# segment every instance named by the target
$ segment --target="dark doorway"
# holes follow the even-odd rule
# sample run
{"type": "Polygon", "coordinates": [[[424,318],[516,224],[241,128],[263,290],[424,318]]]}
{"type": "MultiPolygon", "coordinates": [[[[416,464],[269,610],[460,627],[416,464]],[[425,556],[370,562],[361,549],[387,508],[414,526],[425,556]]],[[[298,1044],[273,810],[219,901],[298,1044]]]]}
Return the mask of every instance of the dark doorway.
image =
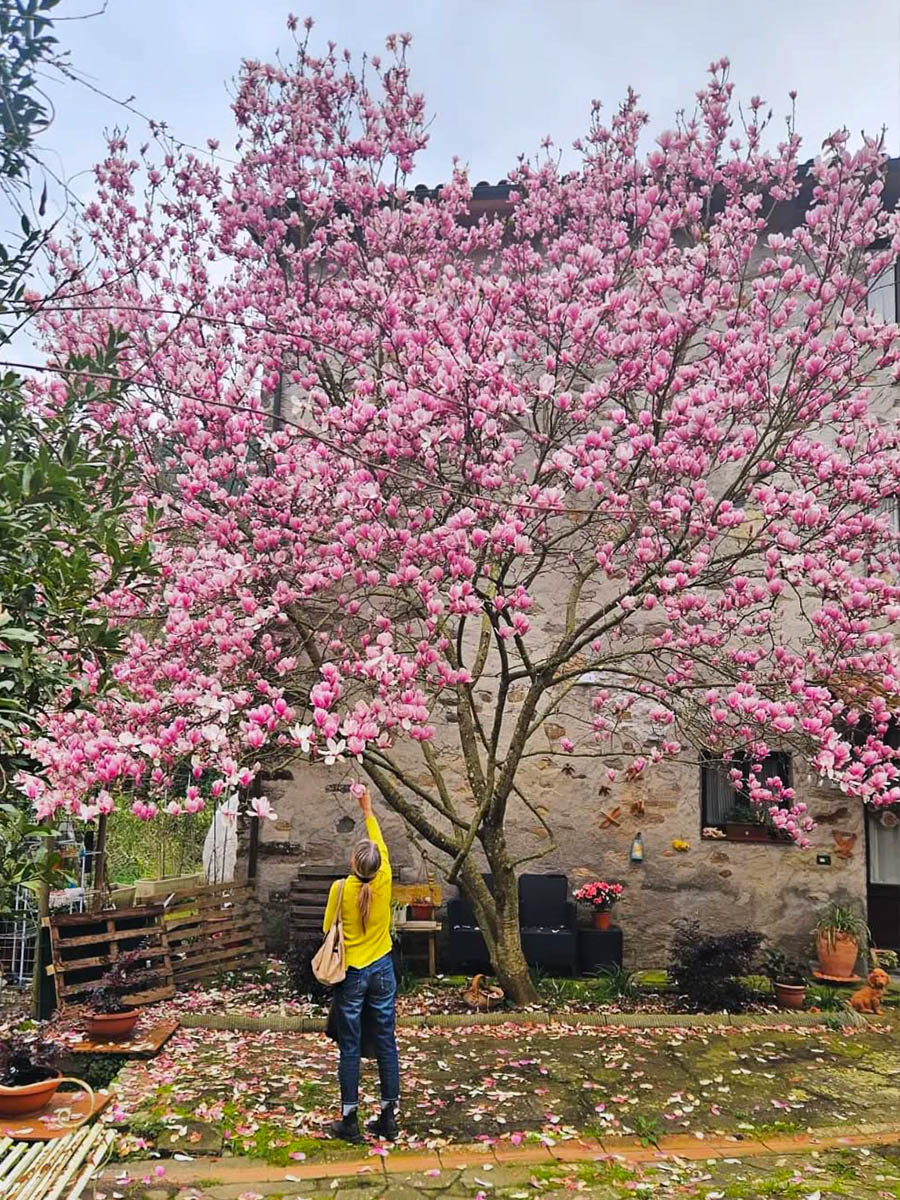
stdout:
{"type": "Polygon", "coordinates": [[[868,810],[866,816],[867,848],[867,893],[868,921],[874,946],[878,948],[900,950],[900,819],[891,809],[881,810],[868,810]]]}

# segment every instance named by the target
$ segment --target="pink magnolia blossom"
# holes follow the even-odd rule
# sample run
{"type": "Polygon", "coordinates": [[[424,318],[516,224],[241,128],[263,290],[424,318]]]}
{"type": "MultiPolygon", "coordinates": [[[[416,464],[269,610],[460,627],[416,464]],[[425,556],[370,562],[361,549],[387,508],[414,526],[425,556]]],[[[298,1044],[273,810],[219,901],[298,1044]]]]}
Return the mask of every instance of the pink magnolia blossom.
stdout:
{"type": "MultiPolygon", "coordinates": [[[[466,171],[454,167],[441,190],[425,195],[410,188],[415,155],[427,143],[425,101],[410,89],[405,40],[390,42],[387,60],[359,73],[333,50],[314,56],[306,29],[293,62],[243,64],[233,109],[241,137],[234,164],[168,143],[163,133],[138,151],[113,135],[78,232],[53,244],[50,273],[58,294],[39,311],[51,365],[105,343],[110,324],[128,334],[118,369],[130,383],[124,401],[95,401],[96,420],[116,424],[138,449],[142,473],[134,536],[150,531],[159,580],[115,592],[109,611],[128,633],[109,688],[86,661],[80,701],[48,715],[27,747],[41,769],[20,784],[43,814],[125,802],[140,816],[195,807],[247,787],[260,766],[309,755],[332,767],[351,757],[383,770],[400,739],[429,744],[448,705],[475,751],[466,754],[473,790],[489,776],[500,811],[513,791],[517,762],[545,720],[583,696],[588,735],[562,739],[562,752],[622,753],[624,725],[643,721],[653,735],[611,779],[636,779],[691,743],[761,761],[772,746],[791,745],[848,792],[876,805],[900,802],[900,766],[886,734],[900,691],[898,541],[882,503],[900,493],[898,426],[881,399],[900,369],[897,328],[866,309],[866,290],[900,252],[900,216],[884,209],[882,146],[836,134],[802,171],[794,128],[770,151],[757,105],[736,125],[726,62],[714,64],[693,116],[640,150],[647,120],[631,92],[608,125],[595,109],[571,173],[550,158],[517,164],[495,218],[477,215],[466,171]]],[[[811,820],[789,788],[754,774],[750,796],[799,841],[811,820]]],[[[55,403],[51,372],[32,389],[36,406],[55,403]]]]}

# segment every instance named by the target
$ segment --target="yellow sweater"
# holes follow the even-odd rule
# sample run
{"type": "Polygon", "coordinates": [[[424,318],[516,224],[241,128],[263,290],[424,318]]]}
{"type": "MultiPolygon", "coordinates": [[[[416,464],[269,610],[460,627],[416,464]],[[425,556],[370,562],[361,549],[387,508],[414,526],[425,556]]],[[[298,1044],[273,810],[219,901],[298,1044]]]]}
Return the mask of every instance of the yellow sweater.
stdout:
{"type": "MultiPolygon", "coordinates": [[[[388,852],[376,819],[373,815],[365,820],[367,835],[379,848],[381,853],[381,866],[371,882],[372,899],[369,917],[365,932],[360,919],[358,901],[361,883],[355,876],[349,876],[345,883],[342,904],[342,914],[346,962],[347,967],[362,968],[391,952],[390,928],[392,876],[388,852]]],[[[340,881],[336,881],[331,887],[323,923],[323,932],[328,932],[336,912],[340,881]]]]}

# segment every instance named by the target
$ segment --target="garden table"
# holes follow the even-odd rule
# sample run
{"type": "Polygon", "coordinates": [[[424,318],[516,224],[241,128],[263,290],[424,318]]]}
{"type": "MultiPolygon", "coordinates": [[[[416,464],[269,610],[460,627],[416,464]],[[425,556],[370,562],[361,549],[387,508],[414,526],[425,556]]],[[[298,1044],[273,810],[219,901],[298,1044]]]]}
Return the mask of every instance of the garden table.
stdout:
{"type": "Polygon", "coordinates": [[[396,925],[396,934],[401,935],[412,934],[425,935],[427,939],[428,969],[428,976],[433,978],[436,973],[436,945],[437,935],[443,927],[439,921],[431,920],[409,920],[396,925]]]}

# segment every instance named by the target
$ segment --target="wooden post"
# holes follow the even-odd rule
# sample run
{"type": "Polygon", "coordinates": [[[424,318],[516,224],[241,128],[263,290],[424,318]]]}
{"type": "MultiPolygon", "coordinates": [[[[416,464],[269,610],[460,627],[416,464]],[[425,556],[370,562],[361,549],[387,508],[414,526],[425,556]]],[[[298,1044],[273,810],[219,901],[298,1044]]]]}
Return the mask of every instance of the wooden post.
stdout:
{"type": "Polygon", "coordinates": [[[106,856],[108,815],[104,813],[99,816],[94,855],[93,886],[96,892],[102,891],[106,878],[106,856]]]}
{"type": "MultiPolygon", "coordinates": [[[[35,938],[35,946],[32,987],[32,1017],[37,1020],[42,1020],[49,1016],[52,1009],[52,1002],[49,995],[52,984],[47,973],[47,968],[51,961],[49,930],[47,926],[49,918],[49,884],[43,879],[36,894],[38,920],[35,938]]],[[[48,837],[44,842],[45,854],[50,855],[55,851],[55,837],[48,837]]]]}
{"type": "Polygon", "coordinates": [[[259,842],[259,817],[253,815],[250,819],[248,859],[248,880],[251,884],[255,884],[258,872],[259,842]]]}

